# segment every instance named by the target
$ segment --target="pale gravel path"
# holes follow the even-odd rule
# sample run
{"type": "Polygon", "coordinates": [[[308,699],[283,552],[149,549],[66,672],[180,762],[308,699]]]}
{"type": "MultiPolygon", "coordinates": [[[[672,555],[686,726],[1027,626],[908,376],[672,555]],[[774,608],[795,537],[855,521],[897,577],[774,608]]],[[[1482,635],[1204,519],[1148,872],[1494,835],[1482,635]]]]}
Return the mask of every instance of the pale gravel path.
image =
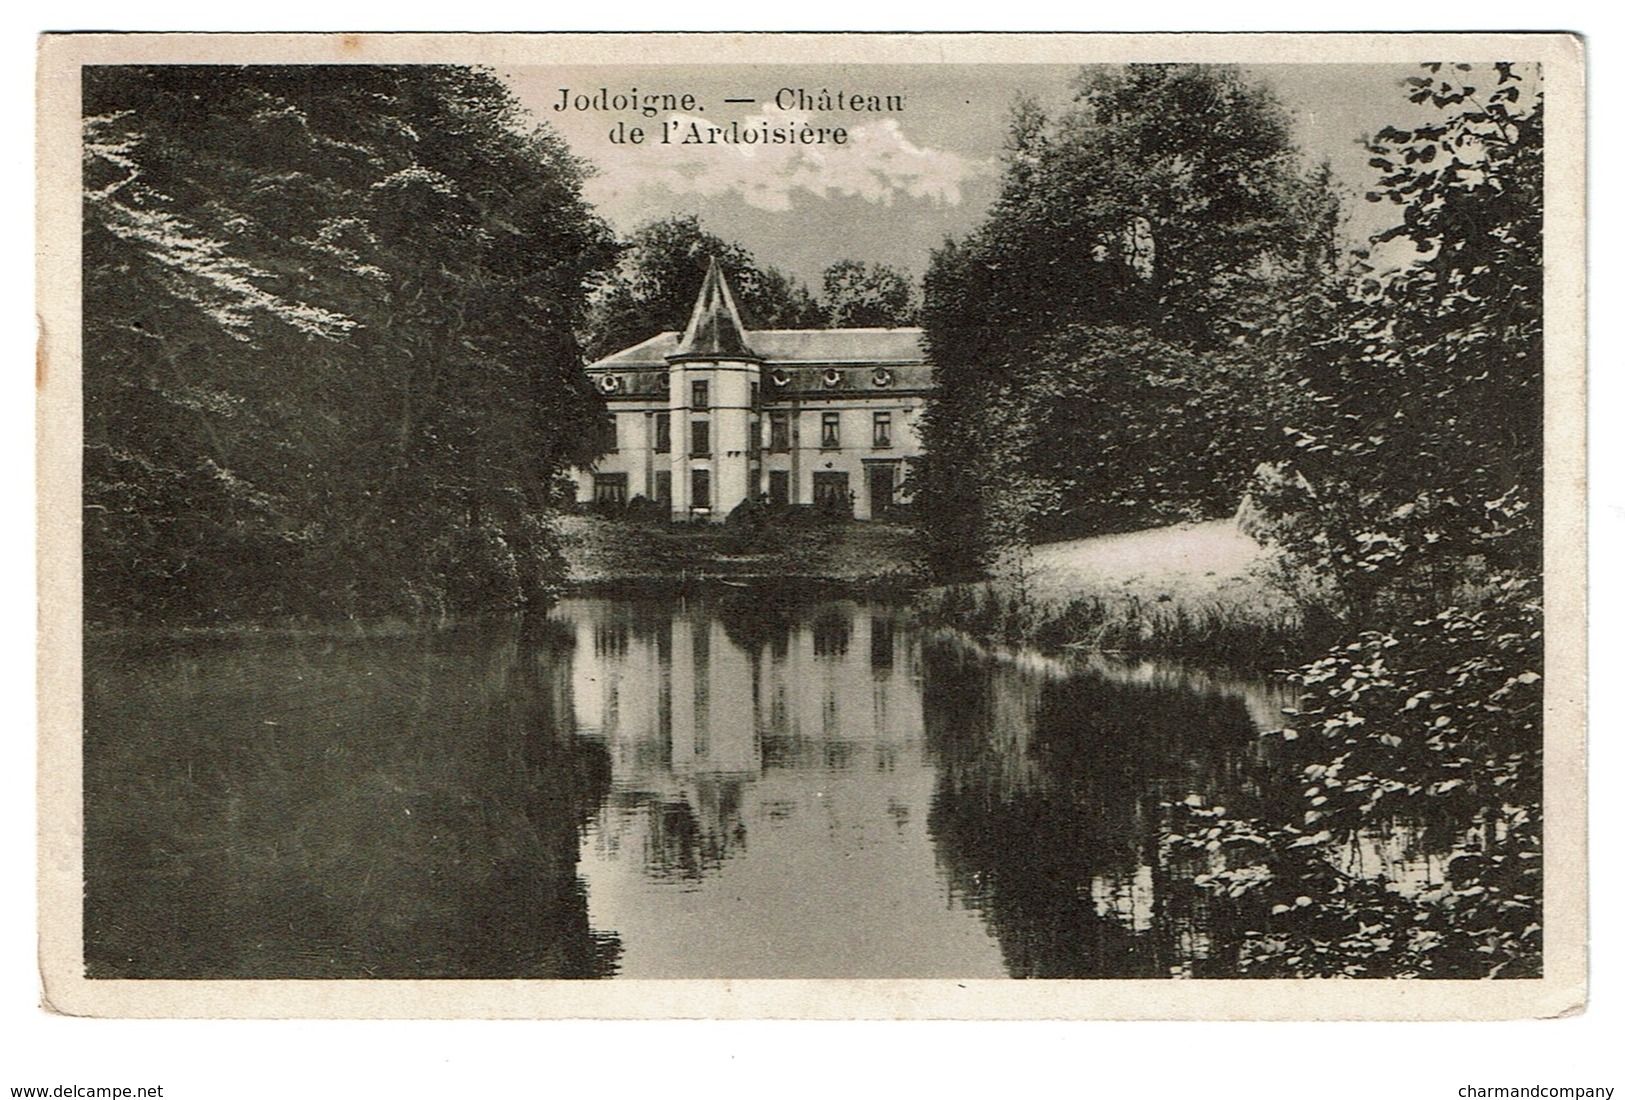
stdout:
{"type": "Polygon", "coordinates": [[[1032,551],[1029,583],[1032,596],[1040,602],[1065,601],[1081,596],[1112,591],[1154,599],[1159,596],[1199,597],[1214,596],[1268,568],[1274,553],[1240,531],[1233,518],[1040,545],[1032,551]]]}

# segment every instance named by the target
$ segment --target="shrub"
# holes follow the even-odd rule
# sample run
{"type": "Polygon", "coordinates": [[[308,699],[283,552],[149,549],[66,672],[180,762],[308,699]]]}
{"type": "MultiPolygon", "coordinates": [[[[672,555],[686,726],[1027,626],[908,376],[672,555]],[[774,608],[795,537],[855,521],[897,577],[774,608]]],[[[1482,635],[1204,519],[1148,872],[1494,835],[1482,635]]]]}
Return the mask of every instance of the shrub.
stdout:
{"type": "Polygon", "coordinates": [[[1281,731],[1297,750],[1300,778],[1279,826],[1228,817],[1222,807],[1203,809],[1198,799],[1172,806],[1164,848],[1203,855],[1208,870],[1192,880],[1246,930],[1237,946],[1242,970],[1260,976],[1431,976],[1456,978],[1537,976],[1541,966],[1541,622],[1532,584],[1503,577],[1497,601],[1473,613],[1452,607],[1399,630],[1368,632],[1299,671],[1305,694],[1292,728],[1281,731]],[[1397,837],[1400,847],[1448,857],[1444,881],[1407,881],[1383,867],[1373,873],[1361,868],[1358,853],[1382,839],[1397,837]]]}

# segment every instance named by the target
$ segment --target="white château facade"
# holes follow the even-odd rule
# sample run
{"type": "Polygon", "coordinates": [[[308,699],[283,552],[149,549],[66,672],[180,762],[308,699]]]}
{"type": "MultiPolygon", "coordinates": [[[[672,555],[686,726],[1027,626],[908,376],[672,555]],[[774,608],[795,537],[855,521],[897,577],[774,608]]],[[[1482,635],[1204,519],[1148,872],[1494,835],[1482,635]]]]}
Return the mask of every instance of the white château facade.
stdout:
{"type": "Polygon", "coordinates": [[[745,499],[850,509],[858,519],[880,518],[904,501],[902,486],[905,460],[920,455],[919,418],[932,383],[918,328],[744,331],[725,277],[713,258],[686,331],[664,333],[587,366],[588,375],[608,402],[610,449],[593,468],[576,471],[578,501],[617,504],[641,497],[669,509],[673,519],[723,519],[745,499]]]}

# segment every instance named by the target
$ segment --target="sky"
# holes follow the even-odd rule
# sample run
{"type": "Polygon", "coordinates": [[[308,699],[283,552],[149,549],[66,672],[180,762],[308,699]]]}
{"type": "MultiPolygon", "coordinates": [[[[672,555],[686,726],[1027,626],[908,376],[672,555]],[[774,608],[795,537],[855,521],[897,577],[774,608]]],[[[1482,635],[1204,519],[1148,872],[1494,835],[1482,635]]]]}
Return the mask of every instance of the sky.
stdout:
{"type": "MultiPolygon", "coordinates": [[[[1052,114],[1068,106],[1078,66],[1042,64],[844,64],[777,66],[649,64],[515,67],[499,70],[534,117],[558,129],[577,154],[596,167],[585,194],[619,233],[668,215],[694,214],[715,234],[746,246],[760,260],[818,287],[824,269],[841,258],[885,263],[922,276],[932,249],[977,227],[996,193],[1012,103],[1032,96],[1052,114]],[[780,145],[678,144],[690,124],[726,126],[736,121],[747,127],[844,127],[846,144],[780,145]],[[815,97],[825,91],[901,97],[898,110],[803,109],[797,91],[815,97]],[[691,109],[664,110],[657,102],[652,113],[597,108],[592,97],[632,96],[693,95],[691,109]],[[635,127],[644,130],[643,144],[612,140],[635,127]],[[588,96],[588,109],[557,108],[588,96]]],[[[1409,104],[1401,84],[1417,68],[1390,64],[1278,65],[1247,66],[1248,77],[1271,85],[1291,113],[1306,165],[1326,159],[1349,194],[1349,237],[1360,243],[1390,222],[1392,211],[1362,199],[1374,177],[1360,140],[1390,123],[1413,121],[1429,110],[1409,104]]]]}

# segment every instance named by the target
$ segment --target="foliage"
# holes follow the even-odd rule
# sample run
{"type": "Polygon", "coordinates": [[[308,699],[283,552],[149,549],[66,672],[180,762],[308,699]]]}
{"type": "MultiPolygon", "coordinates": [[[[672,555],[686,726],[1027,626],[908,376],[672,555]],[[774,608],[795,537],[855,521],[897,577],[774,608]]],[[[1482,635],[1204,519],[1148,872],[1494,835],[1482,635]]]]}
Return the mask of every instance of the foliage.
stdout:
{"type": "Polygon", "coordinates": [[[673,216],[640,226],[620,246],[619,262],[594,292],[586,342],[590,358],[609,355],[666,331],[680,331],[686,326],[710,259],[715,257],[724,269],[747,329],[897,327],[917,324],[917,300],[909,274],[885,265],[842,259],[825,270],[821,298],[796,279],[758,261],[748,249],[708,231],[695,216],[673,216]]]}
{"type": "Polygon", "coordinates": [[[808,328],[822,325],[822,313],[808,288],[774,268],[761,266],[746,248],[710,233],[694,216],[679,216],[651,222],[635,230],[623,245],[614,271],[594,292],[587,345],[589,357],[596,358],[630,347],[662,332],[684,329],[694,306],[710,259],[715,258],[724,270],[747,328],[808,328]]]}
{"type": "Polygon", "coordinates": [[[1500,64],[1492,88],[1482,93],[1465,65],[1441,77],[1439,64],[1411,80],[1411,98],[1448,112],[1439,123],[1408,130],[1384,129],[1370,146],[1382,182],[1367,198],[1400,206],[1403,220],[1376,238],[1377,245],[1407,246],[1417,257],[1389,279],[1377,279],[1368,264],[1359,294],[1341,308],[1336,332],[1304,360],[1305,381],[1315,395],[1308,417],[1285,425],[1295,447],[1287,472],[1261,487],[1260,502],[1275,518],[1274,536],[1336,585],[1338,615],[1357,627],[1387,614],[1379,599],[1405,598],[1412,609],[1438,605],[1475,570],[1538,574],[1542,431],[1541,222],[1543,119],[1540,96],[1525,97],[1522,76],[1509,64],[1500,64]]]}
{"type": "Polygon", "coordinates": [[[1481,93],[1469,66],[1430,65],[1410,82],[1412,100],[1446,112],[1435,125],[1381,131],[1370,146],[1382,183],[1367,197],[1400,205],[1403,220],[1375,241],[1408,243],[1414,256],[1391,278],[1370,277],[1340,313],[1338,330],[1303,361],[1315,416],[1287,429],[1298,447],[1293,461],[1266,472],[1255,501],[1263,526],[1307,569],[1329,581],[1328,607],[1353,638],[1298,673],[1307,695],[1289,737],[1300,738],[1301,781],[1292,800],[1301,823],[1276,827],[1194,807],[1177,808],[1169,845],[1206,850],[1213,863],[1196,884],[1248,911],[1242,965],[1264,975],[1530,976],[1541,970],[1541,373],[1541,105],[1512,64],[1498,64],[1492,89],[1481,93]],[[1443,880],[1359,872],[1354,857],[1386,834],[1403,834],[1403,846],[1448,858],[1443,880]],[[1252,845],[1246,859],[1234,858],[1237,843],[1252,845]]]}
{"type": "Polygon", "coordinates": [[[923,318],[939,388],[923,425],[927,452],[916,499],[935,540],[937,566],[951,572],[985,566],[1001,549],[1036,532],[990,521],[1019,479],[1068,533],[1232,509],[1247,474],[1270,449],[1256,425],[1272,421],[1295,395],[1279,385],[1283,366],[1310,338],[1333,279],[1337,214],[1325,171],[1304,172],[1289,138],[1289,117],[1271,93],[1229,68],[1199,65],[1143,65],[1087,72],[1079,79],[1075,108],[1051,123],[1031,103],[1018,106],[1007,145],[1003,188],[987,222],[964,241],[939,249],[926,276],[923,318]],[[1203,469],[1169,480],[1139,466],[1138,446],[1169,456],[1201,455],[1203,469]],[[1245,429],[1208,431],[1187,422],[1190,400],[1199,396],[1245,429]],[[1117,431],[1128,420],[1142,442],[1096,460],[1096,440],[1117,431]],[[1088,400],[1108,383],[1128,404],[1088,400]]]}
{"type": "Polygon", "coordinates": [[[929,619],[986,640],[1080,653],[1134,653],[1187,658],[1234,669],[1273,670],[1304,653],[1304,625],[1296,607],[1259,584],[1204,595],[1186,594],[1152,597],[1102,586],[1098,590],[1063,601],[1038,601],[1001,580],[936,587],[920,595],[915,606],[929,619]]]}
{"type": "Polygon", "coordinates": [[[823,276],[823,291],[820,302],[828,326],[834,328],[905,327],[917,324],[917,305],[912,280],[907,273],[883,264],[868,264],[851,260],[841,260],[827,268],[823,276]]]}
{"type": "Polygon", "coordinates": [[[1274,422],[1281,405],[1290,403],[1291,391],[1280,365],[1231,348],[1205,352],[1128,326],[1094,327],[1073,326],[1036,346],[1024,379],[1027,400],[1023,428],[1009,449],[1018,469],[1040,490],[1029,514],[1029,535],[1046,539],[1118,529],[1138,521],[1169,522],[1230,514],[1247,484],[1248,471],[1271,452],[1274,422]]]}
{"type": "Polygon", "coordinates": [[[85,70],[84,219],[86,606],[92,617],[427,612],[534,599],[557,566],[541,523],[553,476],[591,451],[566,425],[594,419],[598,401],[581,379],[573,333],[582,322],[584,278],[609,259],[607,232],[580,200],[581,168],[549,131],[523,132],[519,107],[494,76],[466,69],[430,66],[122,67],[85,70]]]}
{"type": "Polygon", "coordinates": [[[1307,667],[1298,675],[1307,692],[1288,739],[1303,737],[1297,822],[1274,827],[1194,803],[1177,805],[1165,846],[1197,853],[1207,869],[1192,881],[1225,902],[1248,935],[1239,946],[1242,971],[1259,976],[1352,976],[1509,977],[1539,975],[1541,964],[1541,665],[1539,608],[1512,591],[1506,601],[1473,615],[1452,608],[1393,632],[1369,632],[1307,667]],[[1447,861],[1443,882],[1406,870],[1405,858],[1431,854],[1447,861]],[[1399,848],[1399,859],[1367,868],[1368,853],[1385,843],[1399,848]]]}
{"type": "Polygon", "coordinates": [[[1285,743],[1287,778],[1242,813],[1193,796],[1167,804],[1160,865],[1176,886],[1165,903],[1213,929],[1215,956],[1258,976],[1520,977],[1541,973],[1541,262],[1542,106],[1518,67],[1501,63],[1484,89],[1469,66],[1430,65],[1408,83],[1410,100],[1439,109],[1436,124],[1382,130],[1369,145],[1380,182],[1367,198],[1395,206],[1397,219],[1345,277],[1332,257],[1336,221],[1323,172],[1293,177],[1264,95],[1240,99],[1234,74],[1181,66],[1086,80],[1077,112],[1055,125],[1023,106],[1012,130],[1003,198],[981,231],[938,252],[926,282],[925,322],[940,377],[918,497],[936,542],[939,568],[1008,563],[1015,576],[947,601],[946,615],[1026,639],[1132,646],[1139,622],[1165,647],[1190,639],[1211,658],[1247,619],[1153,616],[1122,606],[1039,609],[1023,593],[1021,547],[1042,535],[1219,510],[1245,487],[1247,528],[1279,544],[1307,634],[1333,633],[1335,645],[1296,674],[1305,693],[1285,743]],[[1202,119],[1201,80],[1217,103],[1249,103],[1261,143],[1248,167],[1221,125],[1183,127],[1181,113],[1202,119]],[[1255,235],[1241,209],[1271,228],[1255,235]],[[1228,165],[1216,180],[1199,169],[1228,165]]]}

